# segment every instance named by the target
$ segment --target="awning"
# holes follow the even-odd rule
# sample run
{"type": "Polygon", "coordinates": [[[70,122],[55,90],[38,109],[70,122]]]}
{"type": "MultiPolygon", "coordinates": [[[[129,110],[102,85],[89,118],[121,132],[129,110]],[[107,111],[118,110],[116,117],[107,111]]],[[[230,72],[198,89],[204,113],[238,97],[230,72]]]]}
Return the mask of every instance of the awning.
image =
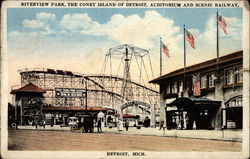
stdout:
{"type": "Polygon", "coordinates": [[[216,108],[220,106],[221,105],[221,101],[215,101],[205,98],[192,98],[180,97],[182,98],[178,98],[172,102],[168,104],[167,105],[167,106],[172,107],[172,106],[176,106],[180,109],[181,108],[187,109],[192,108],[196,108],[201,107],[205,109],[214,108],[216,108]]]}

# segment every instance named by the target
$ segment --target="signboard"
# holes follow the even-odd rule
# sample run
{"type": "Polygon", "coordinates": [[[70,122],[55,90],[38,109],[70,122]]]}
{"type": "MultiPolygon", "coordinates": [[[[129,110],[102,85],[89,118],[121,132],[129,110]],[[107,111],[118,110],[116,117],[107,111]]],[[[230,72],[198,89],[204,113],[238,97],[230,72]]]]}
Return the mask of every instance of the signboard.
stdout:
{"type": "Polygon", "coordinates": [[[70,88],[55,88],[55,96],[58,97],[66,97],[79,98],[86,97],[86,89],[82,89],[70,88]]]}
{"type": "Polygon", "coordinates": [[[120,107],[122,110],[130,106],[137,105],[142,105],[148,108],[152,107],[151,106],[151,105],[145,102],[141,101],[131,101],[127,102],[121,105],[120,107]]]}
{"type": "Polygon", "coordinates": [[[232,121],[228,121],[227,124],[227,128],[236,128],[236,123],[232,121]]]}
{"type": "Polygon", "coordinates": [[[237,96],[233,98],[232,97],[229,101],[228,99],[228,102],[225,103],[225,106],[228,107],[242,107],[243,105],[242,101],[243,103],[242,96],[237,96]]]}

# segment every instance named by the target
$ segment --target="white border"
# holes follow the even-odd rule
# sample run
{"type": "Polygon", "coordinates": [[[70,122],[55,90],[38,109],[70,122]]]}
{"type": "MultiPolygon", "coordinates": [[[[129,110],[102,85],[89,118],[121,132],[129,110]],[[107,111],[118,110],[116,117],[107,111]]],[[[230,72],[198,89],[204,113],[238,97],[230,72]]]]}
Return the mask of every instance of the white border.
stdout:
{"type": "MultiPolygon", "coordinates": [[[[7,148],[7,113],[8,86],[8,82],[7,47],[6,49],[7,43],[7,8],[9,7],[16,8],[20,8],[20,2],[12,1],[6,1],[2,3],[1,26],[1,36],[2,34],[1,43],[1,97],[0,95],[1,101],[1,153],[3,158],[119,158],[115,157],[106,156],[106,151],[46,151],[8,151],[7,148]]],[[[249,6],[247,1],[237,1],[235,2],[240,3],[243,8],[243,54],[244,52],[243,59],[244,80],[243,87],[243,110],[244,114],[243,127],[243,145],[242,152],[151,152],[153,151],[148,152],[146,151],[147,156],[144,158],[249,158],[249,113],[250,97],[249,93],[250,89],[249,85],[250,81],[249,67],[250,69],[249,60],[249,6]]],[[[221,2],[223,1],[206,1],[210,3],[221,2]]],[[[192,1],[193,3],[198,2],[196,1],[192,1]]],[[[142,1],[136,1],[138,2],[146,2],[142,1]]],[[[41,8],[39,7],[32,7],[35,8],[41,8]]],[[[127,158],[125,157],[118,157],[121,158],[127,158]]],[[[78,1],[72,1],[75,2],[80,2],[78,1]]],[[[116,2],[114,1],[108,1],[111,2],[116,2]]],[[[24,2],[29,2],[28,0],[24,2]]]]}

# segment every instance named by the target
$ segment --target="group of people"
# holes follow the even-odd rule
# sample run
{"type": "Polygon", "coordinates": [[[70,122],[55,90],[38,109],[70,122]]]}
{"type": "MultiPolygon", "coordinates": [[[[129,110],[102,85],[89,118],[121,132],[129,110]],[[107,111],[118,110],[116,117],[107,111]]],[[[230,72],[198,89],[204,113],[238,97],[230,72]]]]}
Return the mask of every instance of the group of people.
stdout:
{"type": "MultiPolygon", "coordinates": [[[[118,120],[118,126],[117,124],[118,131],[122,131],[123,129],[123,120],[121,119],[118,120]]],[[[126,120],[124,124],[126,131],[128,131],[129,126],[129,122],[126,120]]]]}
{"type": "MultiPolygon", "coordinates": [[[[101,119],[98,119],[96,123],[97,128],[97,132],[99,133],[103,132],[102,129],[102,123],[101,119]]],[[[118,126],[117,127],[119,131],[122,130],[123,126],[123,122],[118,122],[118,126]]],[[[124,125],[126,129],[127,132],[129,127],[129,122],[127,121],[126,120],[124,125]]]]}
{"type": "MultiPolygon", "coordinates": [[[[177,120],[179,121],[173,121],[169,126],[168,124],[168,129],[170,126],[170,130],[172,127],[172,129],[176,129],[180,130],[185,129],[190,129],[188,126],[189,125],[190,125],[189,119],[187,116],[185,119],[185,125],[183,119],[177,120]],[[172,124],[174,123],[175,125],[172,124]]],[[[159,123],[160,127],[159,129],[160,131],[163,127],[163,129],[165,128],[164,125],[164,121],[160,121],[160,125],[159,123]]],[[[191,125],[191,129],[193,129],[195,130],[196,128],[196,121],[192,121],[194,122],[190,124],[193,124],[191,125]]]]}

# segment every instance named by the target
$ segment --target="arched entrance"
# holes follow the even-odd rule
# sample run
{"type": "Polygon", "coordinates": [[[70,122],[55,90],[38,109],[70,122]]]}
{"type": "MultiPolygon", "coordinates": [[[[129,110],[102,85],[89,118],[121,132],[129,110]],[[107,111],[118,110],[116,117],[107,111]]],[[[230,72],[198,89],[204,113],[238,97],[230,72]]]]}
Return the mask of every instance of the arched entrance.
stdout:
{"type": "Polygon", "coordinates": [[[125,103],[120,106],[121,113],[124,115],[132,114],[133,115],[138,116],[136,123],[140,125],[140,121],[144,126],[154,126],[155,124],[155,120],[154,105],[141,101],[130,101],[125,103]]]}
{"type": "Polygon", "coordinates": [[[123,104],[120,106],[121,110],[125,110],[123,109],[133,106],[140,106],[146,108],[146,110],[149,110],[150,112],[151,104],[141,101],[130,101],[128,102],[127,102],[123,104]]]}
{"type": "Polygon", "coordinates": [[[227,112],[224,113],[225,117],[224,116],[225,123],[224,121],[226,128],[238,129],[242,129],[243,111],[242,95],[240,95],[229,99],[226,103],[225,101],[225,107],[227,107],[223,110],[227,112]]]}

